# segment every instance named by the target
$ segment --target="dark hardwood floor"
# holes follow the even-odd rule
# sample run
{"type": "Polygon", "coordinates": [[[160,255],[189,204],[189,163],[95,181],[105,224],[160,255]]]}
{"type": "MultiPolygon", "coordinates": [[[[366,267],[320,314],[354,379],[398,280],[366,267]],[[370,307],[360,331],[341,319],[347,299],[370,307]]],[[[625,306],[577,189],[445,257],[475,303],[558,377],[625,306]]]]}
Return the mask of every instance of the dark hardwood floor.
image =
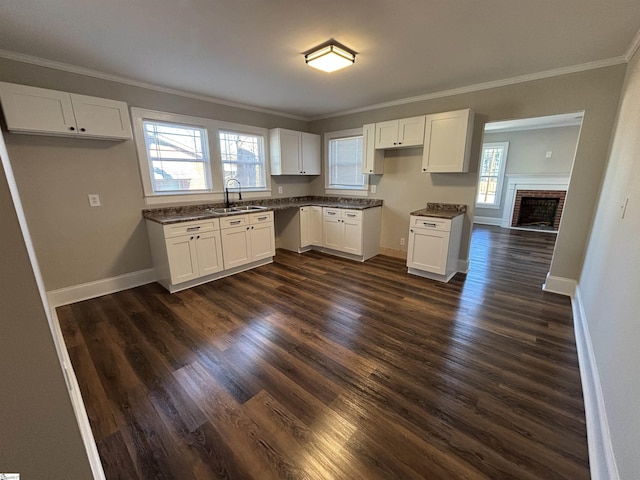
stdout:
{"type": "Polygon", "coordinates": [[[554,234],[514,231],[482,226],[474,228],[470,272],[444,284],[408,275],[402,260],[379,255],[363,264],[312,252],[301,255],[279,250],[273,264],[172,295],[154,284],[59,308],[58,314],[108,479],[415,479],[589,479],[585,421],[569,298],[540,291],[553,253],[554,234]]]}

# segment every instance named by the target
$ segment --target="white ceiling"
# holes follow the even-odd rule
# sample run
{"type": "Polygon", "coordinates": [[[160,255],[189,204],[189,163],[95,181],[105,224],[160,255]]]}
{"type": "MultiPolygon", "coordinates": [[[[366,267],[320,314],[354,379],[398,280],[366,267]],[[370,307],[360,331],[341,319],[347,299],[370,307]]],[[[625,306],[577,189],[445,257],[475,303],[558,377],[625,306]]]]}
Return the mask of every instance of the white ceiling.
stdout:
{"type": "Polygon", "coordinates": [[[624,62],[640,28],[640,0],[314,0],[94,0],[3,0],[0,9],[0,50],[8,51],[178,90],[310,118],[393,101],[591,63],[602,65],[624,62]],[[329,75],[306,66],[302,53],[332,37],[358,53],[354,66],[329,75]]]}

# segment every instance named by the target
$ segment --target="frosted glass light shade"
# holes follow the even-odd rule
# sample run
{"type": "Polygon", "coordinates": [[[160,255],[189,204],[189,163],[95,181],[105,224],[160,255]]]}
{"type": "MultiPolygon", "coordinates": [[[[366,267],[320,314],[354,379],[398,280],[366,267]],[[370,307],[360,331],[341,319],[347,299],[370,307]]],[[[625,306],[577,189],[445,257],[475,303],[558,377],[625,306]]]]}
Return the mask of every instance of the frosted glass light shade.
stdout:
{"type": "Polygon", "coordinates": [[[326,72],[332,72],[346,67],[352,65],[355,61],[355,54],[333,44],[323,47],[318,50],[305,55],[305,62],[310,66],[326,72]]]}

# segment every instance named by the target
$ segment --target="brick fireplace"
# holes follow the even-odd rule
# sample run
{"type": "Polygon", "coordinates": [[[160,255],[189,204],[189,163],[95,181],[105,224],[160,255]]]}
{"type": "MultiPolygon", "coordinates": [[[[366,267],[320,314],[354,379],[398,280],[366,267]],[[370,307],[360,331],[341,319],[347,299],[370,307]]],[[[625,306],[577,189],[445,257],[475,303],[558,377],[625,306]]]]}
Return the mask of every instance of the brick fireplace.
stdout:
{"type": "Polygon", "coordinates": [[[558,230],[566,196],[566,191],[556,190],[517,190],[515,197],[511,222],[512,227],[543,229],[554,231],[558,230]]]}

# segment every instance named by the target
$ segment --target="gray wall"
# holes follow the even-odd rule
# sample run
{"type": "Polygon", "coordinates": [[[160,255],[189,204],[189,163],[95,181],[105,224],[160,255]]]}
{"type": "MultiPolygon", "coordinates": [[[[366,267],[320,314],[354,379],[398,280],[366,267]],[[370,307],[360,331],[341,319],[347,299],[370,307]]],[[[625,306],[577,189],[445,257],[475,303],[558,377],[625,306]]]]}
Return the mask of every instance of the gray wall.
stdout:
{"type": "MultiPolygon", "coordinates": [[[[580,126],[570,126],[566,127],[549,128],[522,131],[495,133],[485,133],[483,143],[500,142],[509,142],[508,155],[505,174],[545,174],[570,175],[580,131],[580,126]],[[552,157],[547,159],[545,155],[547,151],[552,151],[552,157]]],[[[501,196],[500,208],[476,208],[475,215],[486,217],[501,218],[503,214],[506,191],[506,177],[501,196]]]]}
{"type": "MultiPolygon", "coordinates": [[[[384,108],[311,122],[311,130],[319,133],[357,127],[367,123],[472,107],[477,114],[470,172],[465,174],[420,174],[420,149],[412,149],[386,153],[383,174],[372,180],[380,186],[375,197],[384,199],[381,242],[384,247],[400,249],[399,239],[407,234],[410,211],[424,206],[427,201],[464,203],[469,206],[464,227],[461,257],[467,257],[474,209],[478,161],[484,122],[527,118],[571,112],[586,111],[572,174],[571,181],[550,274],[577,280],[581,268],[586,240],[604,167],[625,69],[624,64],[610,67],[431,100],[384,108]]],[[[314,193],[323,192],[324,179],[320,178],[312,182],[314,193]]]]}
{"type": "MultiPolygon", "coordinates": [[[[91,472],[55,349],[48,322],[10,191],[5,167],[0,162],[0,216],[2,223],[0,230],[0,264],[2,268],[0,279],[0,470],[4,473],[20,473],[22,479],[83,480],[92,478],[91,472]]],[[[6,161],[7,157],[3,142],[0,135],[0,159],[6,161]]]]}
{"type": "MultiPolygon", "coordinates": [[[[5,128],[4,134],[40,265],[46,289],[52,290],[107,278],[152,267],[146,231],[140,212],[145,206],[136,150],[133,141],[118,142],[50,137],[7,133],[5,128]],[[99,193],[103,207],[90,208],[86,196],[90,193],[99,193]]],[[[0,80],[125,101],[131,106],[242,123],[269,128],[276,127],[306,130],[307,122],[187,98],[8,60],[0,58],[0,80]]],[[[278,196],[278,185],[283,186],[283,196],[306,195],[310,191],[309,178],[287,177],[272,177],[273,196],[278,196]]]]}
{"type": "Polygon", "coordinates": [[[636,53],[629,65],[607,169],[578,287],[599,373],[613,447],[621,480],[640,479],[640,457],[637,452],[640,441],[640,416],[639,412],[640,386],[640,329],[638,296],[640,289],[640,151],[640,54],[636,53]],[[625,219],[620,219],[620,206],[629,197],[625,219]]]}

